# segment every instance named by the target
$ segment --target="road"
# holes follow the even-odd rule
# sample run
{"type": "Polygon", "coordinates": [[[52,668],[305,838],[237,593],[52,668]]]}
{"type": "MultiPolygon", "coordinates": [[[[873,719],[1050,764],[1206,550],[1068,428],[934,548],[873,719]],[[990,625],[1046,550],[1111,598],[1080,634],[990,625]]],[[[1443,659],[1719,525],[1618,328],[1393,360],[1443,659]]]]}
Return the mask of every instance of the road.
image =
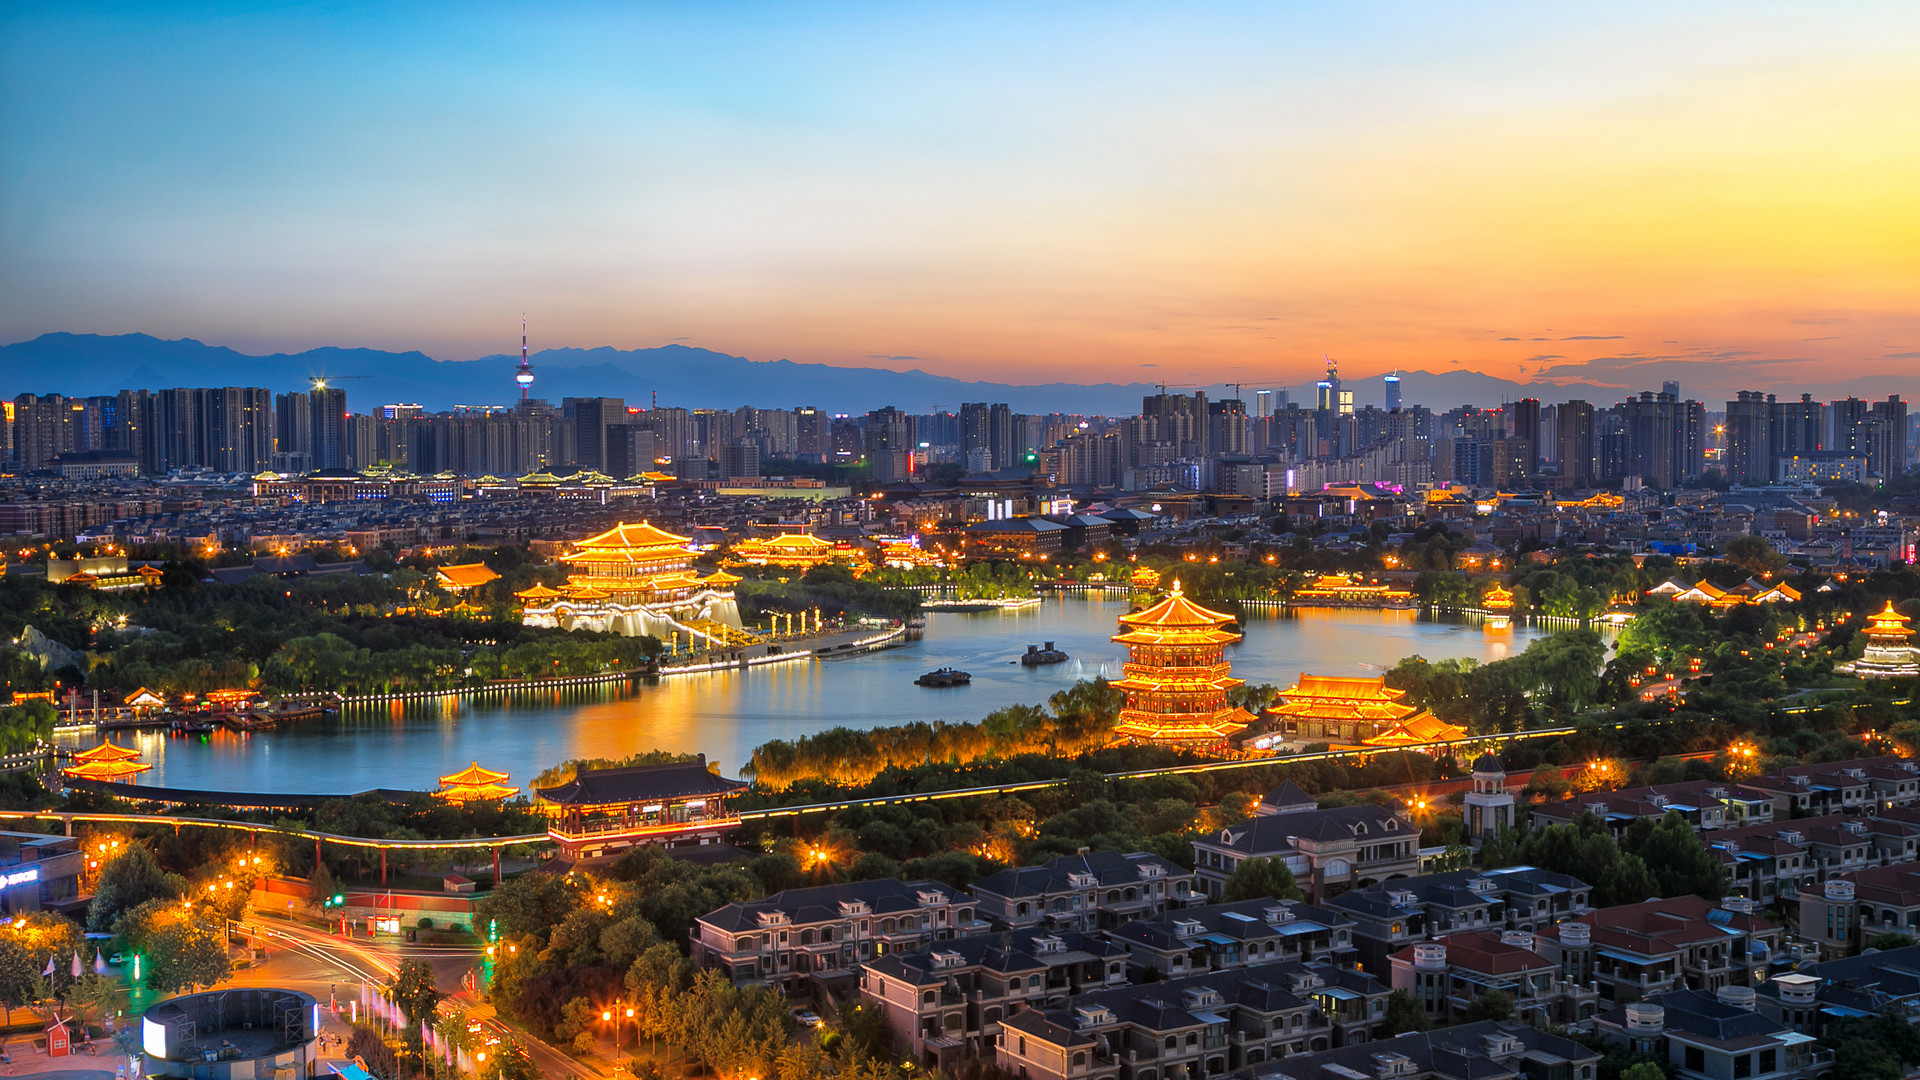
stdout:
{"type": "MultiPolygon", "coordinates": [[[[398,942],[347,937],[303,925],[264,920],[248,924],[256,941],[268,951],[265,961],[237,973],[232,985],[272,985],[304,990],[324,1003],[337,1000],[342,1018],[349,1015],[348,1002],[358,996],[358,983],[385,984],[404,959],[430,963],[442,992],[459,987],[467,974],[479,966],[472,949],[414,945],[398,942]]],[[[451,993],[445,1008],[461,1007],[498,1033],[521,1042],[547,1077],[601,1080],[601,1075],[551,1046],[500,1022],[492,1007],[465,992],[451,993]]],[[[347,1024],[342,1020],[327,1023],[329,1033],[347,1034],[347,1024]]]]}

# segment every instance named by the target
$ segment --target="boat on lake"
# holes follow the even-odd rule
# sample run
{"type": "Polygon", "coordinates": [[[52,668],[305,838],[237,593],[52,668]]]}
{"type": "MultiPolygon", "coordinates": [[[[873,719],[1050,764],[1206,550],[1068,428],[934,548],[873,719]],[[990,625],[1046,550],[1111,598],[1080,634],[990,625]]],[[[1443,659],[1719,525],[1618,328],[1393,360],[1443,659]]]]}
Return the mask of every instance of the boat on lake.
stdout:
{"type": "Polygon", "coordinates": [[[1070,659],[1068,654],[1056,648],[1054,641],[1046,641],[1043,646],[1028,645],[1026,653],[1020,657],[1020,663],[1025,666],[1034,667],[1061,663],[1070,659]]]}
{"type": "Polygon", "coordinates": [[[949,667],[944,667],[927,673],[915,680],[916,684],[923,687],[939,688],[969,685],[971,680],[970,673],[949,667]]]}

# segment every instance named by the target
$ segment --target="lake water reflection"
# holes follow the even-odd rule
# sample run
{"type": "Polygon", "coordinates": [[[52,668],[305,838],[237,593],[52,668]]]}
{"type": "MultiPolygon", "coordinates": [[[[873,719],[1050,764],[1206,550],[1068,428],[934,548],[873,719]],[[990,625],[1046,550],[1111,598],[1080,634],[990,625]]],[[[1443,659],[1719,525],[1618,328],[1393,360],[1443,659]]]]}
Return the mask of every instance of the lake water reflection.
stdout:
{"type": "MultiPolygon", "coordinates": [[[[521,697],[507,704],[456,699],[350,710],[342,715],[260,734],[195,737],[121,733],[115,740],[139,748],[154,766],[142,782],[173,787],[239,791],[352,792],[379,787],[425,789],[472,761],[507,772],[522,786],[539,770],[572,757],[620,758],[648,749],[706,753],[730,774],[763,742],[838,726],[866,728],[914,720],[972,721],[1005,704],[1035,703],[1081,678],[1117,675],[1124,650],[1108,641],[1124,603],[1066,598],[1014,613],[932,613],[924,640],[858,658],[673,678],[635,689],[592,688],[521,697]],[[1027,644],[1049,640],[1074,657],[1061,665],[1029,669],[1015,662],[1027,644]],[[938,690],[915,687],[916,675],[949,664],[973,673],[971,686],[938,690]]],[[[1491,630],[1474,623],[1430,620],[1405,611],[1251,612],[1245,642],[1228,650],[1237,677],[1285,686],[1301,673],[1375,675],[1408,654],[1497,660],[1516,653],[1543,632],[1527,628],[1491,630]]]]}

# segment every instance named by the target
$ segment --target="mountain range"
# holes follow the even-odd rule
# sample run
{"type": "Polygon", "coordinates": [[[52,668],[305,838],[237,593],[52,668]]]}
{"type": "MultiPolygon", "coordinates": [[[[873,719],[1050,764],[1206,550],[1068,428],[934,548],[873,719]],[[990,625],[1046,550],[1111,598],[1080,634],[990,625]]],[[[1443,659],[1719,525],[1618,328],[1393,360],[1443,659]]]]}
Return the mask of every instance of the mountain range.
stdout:
{"type": "MultiPolygon", "coordinates": [[[[623,397],[629,405],[658,404],[694,408],[817,406],[832,412],[859,413],[891,404],[911,413],[956,409],[963,401],[1007,402],[1016,412],[1132,415],[1158,386],[1144,382],[1011,384],[963,380],[926,372],[751,359],[675,344],[645,349],[550,349],[531,354],[537,396],[556,402],[567,396],[623,397]]],[[[473,360],[438,360],[417,351],[324,347],[291,354],[252,355],[190,339],[167,340],[144,334],[107,335],[52,333],[0,347],[0,398],[26,393],[84,396],[181,386],[264,386],[279,392],[304,388],[317,376],[340,382],[352,411],[365,412],[387,403],[417,403],[435,411],[462,405],[504,405],[518,398],[512,377],[519,358],[500,354],[473,360]]],[[[1525,384],[1470,371],[1402,371],[1403,400],[1441,410],[1464,404],[1490,405],[1533,395],[1549,403],[1579,397],[1604,405],[1642,388],[1658,389],[1660,377],[1686,377],[1684,391],[1716,408],[1733,390],[1719,384],[1741,374],[1697,363],[1684,371],[1648,368],[1632,375],[1653,380],[1646,386],[1623,386],[1619,375],[1590,381],[1563,364],[1552,382],[1525,384]]],[[[1741,384],[1794,395],[1804,388],[1820,397],[1883,396],[1915,380],[1878,377],[1799,388],[1741,384]]],[[[1382,404],[1383,382],[1376,377],[1347,381],[1361,406],[1382,404]]],[[[1311,404],[1313,385],[1284,388],[1296,402],[1311,404]]],[[[1217,398],[1229,392],[1218,385],[1198,388],[1217,398]]]]}

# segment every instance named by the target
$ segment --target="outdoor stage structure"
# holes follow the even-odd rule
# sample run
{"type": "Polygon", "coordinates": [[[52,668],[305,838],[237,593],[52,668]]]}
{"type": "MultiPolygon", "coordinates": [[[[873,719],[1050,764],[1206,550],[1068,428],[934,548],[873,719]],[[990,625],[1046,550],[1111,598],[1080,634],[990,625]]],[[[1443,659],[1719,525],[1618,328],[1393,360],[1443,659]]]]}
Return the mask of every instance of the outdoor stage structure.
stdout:
{"type": "Polygon", "coordinates": [[[537,586],[514,593],[523,606],[524,625],[615,633],[631,637],[651,635],[665,640],[680,633],[724,647],[752,644],[756,639],[743,629],[732,587],[742,579],[720,570],[703,577],[691,567],[696,553],[688,537],[678,536],[644,522],[636,525],[622,524],[574,544],[574,551],[561,557],[571,570],[564,588],[537,586]]]}
{"type": "Polygon", "coordinates": [[[1220,744],[1254,721],[1252,714],[1227,700],[1227,692],[1245,681],[1232,676],[1224,652],[1225,646],[1239,641],[1242,635],[1230,629],[1234,616],[1199,606],[1185,598],[1177,579],[1165,599],[1141,611],[1121,616],[1122,631],[1110,638],[1130,650],[1121,679],[1111,684],[1125,693],[1127,701],[1115,724],[1116,736],[1142,742],[1199,745],[1220,744]]]}

